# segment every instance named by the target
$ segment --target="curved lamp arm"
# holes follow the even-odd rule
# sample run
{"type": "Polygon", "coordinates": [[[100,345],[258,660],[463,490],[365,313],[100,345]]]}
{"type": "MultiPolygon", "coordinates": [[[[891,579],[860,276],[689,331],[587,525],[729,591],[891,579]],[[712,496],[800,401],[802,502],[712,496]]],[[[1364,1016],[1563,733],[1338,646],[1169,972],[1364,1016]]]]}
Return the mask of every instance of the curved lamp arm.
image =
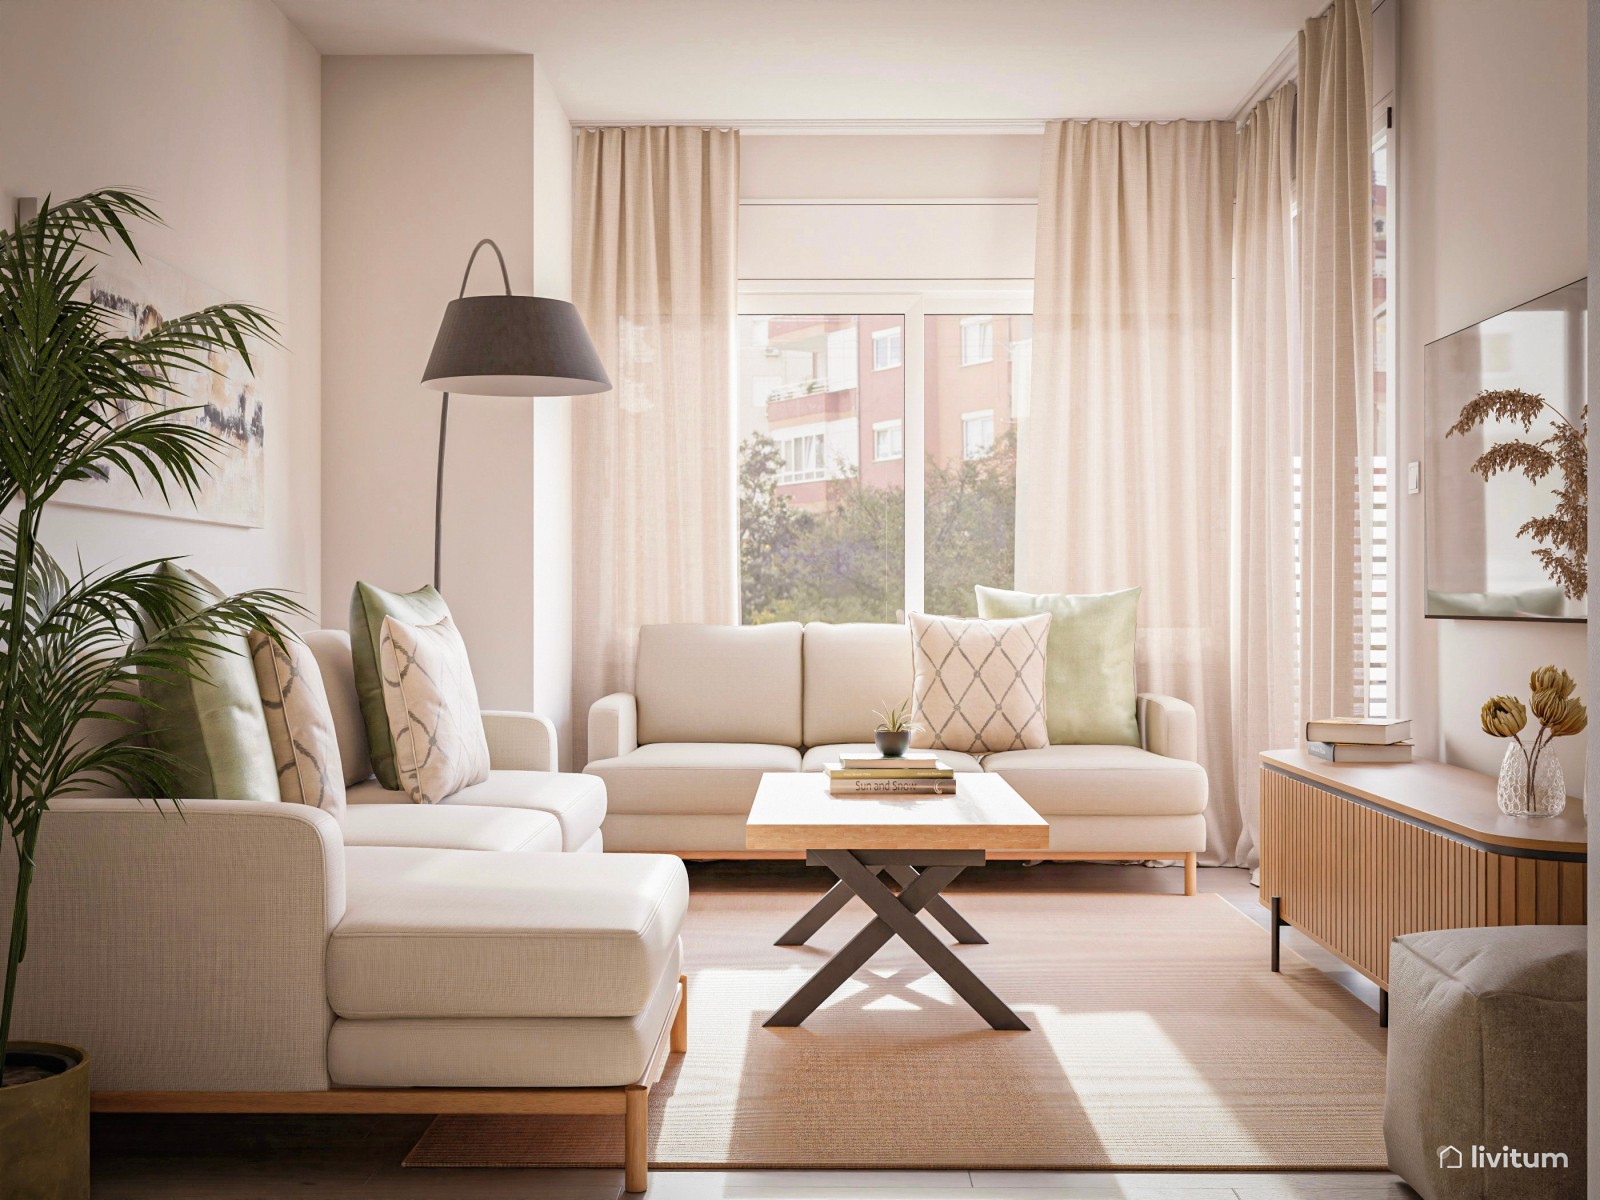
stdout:
{"type": "MultiPolygon", "coordinates": [[[[436,477],[435,532],[433,571],[433,587],[438,592],[441,582],[442,534],[442,505],[446,441],[450,394],[447,390],[442,395],[436,477]]],[[[493,239],[484,238],[477,243],[470,254],[457,296],[462,299],[478,254],[486,246],[493,250],[499,266],[506,295],[512,295],[508,271],[502,252],[493,239]]]]}

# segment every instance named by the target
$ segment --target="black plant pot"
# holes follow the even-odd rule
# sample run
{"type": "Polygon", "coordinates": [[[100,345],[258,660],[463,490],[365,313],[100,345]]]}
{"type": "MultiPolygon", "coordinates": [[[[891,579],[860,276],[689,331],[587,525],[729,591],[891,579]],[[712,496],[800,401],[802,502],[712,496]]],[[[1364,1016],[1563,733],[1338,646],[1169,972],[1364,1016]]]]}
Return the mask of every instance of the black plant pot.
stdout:
{"type": "Polygon", "coordinates": [[[878,730],[875,735],[877,749],[884,757],[899,757],[904,755],[909,745],[910,730],[891,731],[887,730],[878,730]]]}

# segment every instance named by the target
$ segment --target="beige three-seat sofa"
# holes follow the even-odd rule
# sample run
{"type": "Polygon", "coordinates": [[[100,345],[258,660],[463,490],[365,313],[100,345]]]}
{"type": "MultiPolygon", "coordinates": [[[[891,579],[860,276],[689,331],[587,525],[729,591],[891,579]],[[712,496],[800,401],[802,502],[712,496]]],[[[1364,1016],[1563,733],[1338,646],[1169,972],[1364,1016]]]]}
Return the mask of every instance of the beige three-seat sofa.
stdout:
{"type": "MultiPolygon", "coordinates": [[[[646,1100],[670,1050],[684,1050],[688,1031],[680,936],[689,891],[683,863],[666,855],[601,854],[606,791],[598,779],[559,773],[551,723],[522,713],[485,713],[492,768],[489,780],[435,805],[416,805],[373,781],[346,633],[324,630],[306,636],[325,677],[349,789],[345,819],[299,804],[202,798],[185,801],[181,817],[136,798],[76,798],[56,804],[43,823],[15,1034],[77,1044],[89,1050],[96,1108],[117,1111],[618,1113],[625,1116],[627,1187],[645,1188],[646,1100]]],[[[0,888],[14,887],[14,861],[0,863],[0,888]]]]}
{"type": "MultiPolygon", "coordinates": [[[[818,771],[847,750],[870,750],[877,711],[904,701],[911,692],[913,668],[909,629],[883,624],[780,623],[754,626],[648,625],[639,632],[634,692],[605,696],[588,713],[588,773],[606,782],[605,846],[612,851],[664,851],[690,858],[764,857],[745,850],[745,820],[764,772],[818,771]]],[[[1141,745],[1061,745],[983,755],[939,751],[958,772],[992,772],[1005,778],[1051,825],[1049,852],[1017,852],[1013,857],[1067,859],[1176,859],[1187,864],[1186,890],[1192,893],[1195,857],[1205,846],[1206,775],[1197,762],[1196,714],[1190,704],[1172,697],[1141,693],[1136,699],[1141,745]]]]}

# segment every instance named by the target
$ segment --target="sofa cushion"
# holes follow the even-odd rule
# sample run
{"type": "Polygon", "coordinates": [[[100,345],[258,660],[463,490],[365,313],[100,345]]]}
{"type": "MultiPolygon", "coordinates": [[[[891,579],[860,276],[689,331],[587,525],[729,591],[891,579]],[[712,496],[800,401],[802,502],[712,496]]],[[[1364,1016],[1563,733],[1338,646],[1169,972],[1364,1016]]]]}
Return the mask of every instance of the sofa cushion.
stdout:
{"type": "Polygon", "coordinates": [[[681,964],[674,953],[649,1004],[632,1017],[554,1018],[335,1020],[327,1042],[328,1075],[336,1086],[406,1088],[413,1087],[520,1088],[617,1086],[635,1082],[644,1074],[676,998],[681,964]]]}
{"type": "MultiPolygon", "coordinates": [[[[181,796],[247,801],[280,801],[279,785],[260,694],[245,633],[210,635],[213,651],[202,655],[189,671],[149,671],[140,678],[141,696],[148,702],[150,741],[168,757],[181,796]]],[[[225,596],[205,578],[165,561],[155,571],[183,587],[178,604],[186,618],[225,596]]]]}
{"type": "Polygon", "coordinates": [[[332,718],[346,785],[355,784],[372,777],[373,771],[366,730],[355,680],[350,636],[346,631],[326,629],[305,633],[304,642],[317,661],[332,718]]]}
{"type": "Polygon", "coordinates": [[[1012,620],[983,620],[910,613],[907,618],[911,633],[914,669],[911,745],[921,749],[953,749],[975,754],[1045,747],[1049,743],[1045,711],[1046,655],[1051,616],[1043,613],[1012,620]]]}
{"type": "Polygon", "coordinates": [[[1031,594],[979,586],[975,589],[979,614],[986,618],[1016,618],[1035,613],[1052,614],[1047,655],[1047,711],[1048,741],[1052,744],[1141,745],[1136,712],[1136,627],[1140,588],[1091,595],[1031,594]]]}
{"type": "MultiPolygon", "coordinates": [[[[838,744],[815,746],[806,750],[802,758],[801,771],[823,771],[827,764],[839,761],[842,754],[868,755],[877,753],[874,743],[844,743],[838,744]]],[[[981,772],[983,768],[979,758],[959,751],[939,750],[932,753],[956,772],[981,772]]]]}
{"type": "Polygon", "coordinates": [[[328,1000],[335,1014],[352,1019],[408,1018],[627,1017],[640,1013],[656,992],[662,975],[674,964],[689,894],[683,862],[670,856],[544,854],[354,847],[346,850],[346,914],[328,940],[328,1000]]]}
{"type": "Polygon", "coordinates": [[[1117,746],[1058,745],[1040,749],[998,753],[983,758],[984,771],[999,774],[1041,815],[1184,815],[1204,812],[1207,801],[1207,776],[1197,763],[1160,756],[1137,747],[1117,746]]]}
{"type": "Polygon", "coordinates": [[[910,632],[905,625],[862,623],[836,624],[812,622],[805,626],[803,636],[803,743],[809,746],[856,742],[870,735],[880,721],[875,713],[906,702],[911,695],[913,678],[910,632]]]}
{"type": "Polygon", "coordinates": [[[252,632],[248,639],[269,739],[277,771],[280,799],[288,803],[303,803],[322,808],[341,821],[346,806],[344,774],[333,719],[315,656],[300,640],[288,636],[280,642],[261,632],[252,632]]]}
{"type": "MultiPolygon", "coordinates": [[[[571,773],[490,770],[488,779],[445,798],[440,803],[445,806],[522,809],[551,814],[561,827],[561,850],[574,851],[583,847],[599,829],[607,811],[607,789],[599,779],[571,773]]],[[[350,788],[347,794],[349,805],[394,804],[402,799],[400,794],[382,787],[376,780],[370,779],[350,788]]]]}
{"type": "Polygon", "coordinates": [[[691,743],[658,743],[642,746],[626,755],[590,763],[584,772],[604,780],[608,811],[624,813],[700,814],[717,813],[747,815],[763,773],[801,770],[801,753],[791,746],[742,743],[695,742],[691,743]]]}
{"type": "Polygon", "coordinates": [[[346,846],[380,846],[489,851],[525,851],[562,852],[562,827],[552,814],[524,809],[436,805],[417,805],[395,800],[395,793],[385,791],[389,803],[351,805],[343,827],[346,846]]]}
{"type": "Polygon", "coordinates": [[[382,623],[380,639],[381,686],[387,714],[396,770],[402,789],[416,803],[433,803],[487,779],[490,759],[478,696],[464,643],[452,620],[447,615],[431,625],[414,625],[386,616],[382,623]]]}
{"type": "Polygon", "coordinates": [[[766,625],[726,626],[684,624],[643,626],[639,633],[635,690],[638,708],[638,740],[641,744],[698,741],[802,745],[801,714],[801,626],[793,622],[766,625]]]}
{"type": "Polygon", "coordinates": [[[394,748],[381,680],[381,632],[384,618],[389,616],[412,624],[429,625],[450,614],[448,608],[436,589],[427,586],[406,594],[395,594],[358,580],[352,592],[349,620],[354,674],[374,772],[386,789],[397,790],[401,787],[395,763],[394,748]]]}

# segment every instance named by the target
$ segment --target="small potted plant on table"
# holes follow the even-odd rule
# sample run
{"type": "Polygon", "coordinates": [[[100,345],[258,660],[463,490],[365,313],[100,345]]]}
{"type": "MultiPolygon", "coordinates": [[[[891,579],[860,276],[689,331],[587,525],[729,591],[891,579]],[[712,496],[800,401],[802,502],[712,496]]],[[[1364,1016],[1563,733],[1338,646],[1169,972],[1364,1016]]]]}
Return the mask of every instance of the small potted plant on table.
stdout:
{"type": "Polygon", "coordinates": [[[911,702],[909,699],[894,707],[886,705],[884,710],[873,712],[881,719],[874,736],[878,751],[885,757],[897,758],[903,756],[908,748],[911,734],[919,730],[922,726],[908,720],[911,709],[911,702]]]}

